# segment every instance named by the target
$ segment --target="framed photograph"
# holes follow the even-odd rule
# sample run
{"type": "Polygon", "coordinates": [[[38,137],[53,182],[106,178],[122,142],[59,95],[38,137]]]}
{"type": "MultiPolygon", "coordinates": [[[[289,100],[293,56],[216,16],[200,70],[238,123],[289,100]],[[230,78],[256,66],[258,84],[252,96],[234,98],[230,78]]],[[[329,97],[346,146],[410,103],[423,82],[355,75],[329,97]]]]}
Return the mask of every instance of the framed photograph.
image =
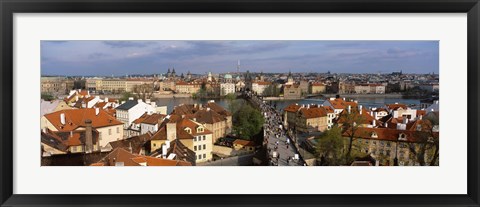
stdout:
{"type": "Polygon", "coordinates": [[[387,1],[303,1],[261,0],[252,2],[199,0],[195,1],[55,1],[40,0],[36,1],[1,1],[1,115],[1,206],[117,206],[274,206],[368,206],[372,205],[431,206],[479,206],[478,102],[479,98],[479,0],[387,1]]]}

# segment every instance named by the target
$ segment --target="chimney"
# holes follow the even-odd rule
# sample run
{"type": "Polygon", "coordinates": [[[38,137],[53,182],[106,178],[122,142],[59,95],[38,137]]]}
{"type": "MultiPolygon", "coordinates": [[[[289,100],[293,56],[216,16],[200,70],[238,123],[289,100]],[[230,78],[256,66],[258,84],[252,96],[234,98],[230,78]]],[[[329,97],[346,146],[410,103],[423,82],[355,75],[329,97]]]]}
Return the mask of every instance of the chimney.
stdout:
{"type": "Polygon", "coordinates": [[[420,115],[419,118],[419,120],[422,120],[423,119],[423,115],[420,115]]]}
{"type": "Polygon", "coordinates": [[[373,115],[374,119],[377,119],[377,112],[374,112],[373,115]]]}
{"type": "Polygon", "coordinates": [[[95,108],[95,115],[98,116],[99,114],[100,109],[99,108],[95,108]]]}
{"type": "Polygon", "coordinates": [[[93,144],[92,125],[92,121],[90,119],[86,119],[85,122],[86,129],[85,136],[85,153],[89,153],[93,152],[93,144]]]}
{"type": "Polygon", "coordinates": [[[344,96],[343,101],[345,101],[346,100],[344,96]]]}
{"type": "Polygon", "coordinates": [[[194,106],[195,110],[197,108],[197,104],[195,102],[194,106]]]}
{"type": "Polygon", "coordinates": [[[142,99],[138,99],[137,102],[140,103],[144,101],[142,99]]]}
{"type": "Polygon", "coordinates": [[[78,96],[75,96],[76,103],[78,100],[78,96]]]}
{"type": "Polygon", "coordinates": [[[65,120],[65,115],[66,114],[62,113],[60,115],[60,121],[62,125],[65,125],[66,121],[65,120]]]}
{"type": "Polygon", "coordinates": [[[403,119],[403,124],[407,124],[408,123],[408,119],[409,118],[405,117],[403,119]]]}
{"type": "Polygon", "coordinates": [[[70,131],[70,137],[73,137],[73,131],[70,131]]]}
{"type": "Polygon", "coordinates": [[[167,123],[166,130],[167,136],[167,140],[173,141],[174,140],[178,137],[175,136],[177,135],[176,132],[176,123],[174,122],[172,123],[167,123]]]}
{"type": "Polygon", "coordinates": [[[349,104],[347,107],[347,112],[350,113],[351,113],[351,106],[349,104]]]}
{"type": "Polygon", "coordinates": [[[150,99],[146,99],[145,102],[145,103],[150,104],[151,102],[151,100],[150,99]]]}
{"type": "Polygon", "coordinates": [[[128,101],[129,100],[134,100],[134,98],[133,97],[129,97],[128,101]]]}
{"type": "Polygon", "coordinates": [[[372,122],[372,124],[375,128],[376,124],[376,122],[375,118],[372,122]]]}
{"type": "Polygon", "coordinates": [[[163,144],[162,147],[162,158],[166,158],[167,156],[167,149],[166,144],[163,144]]]}
{"type": "Polygon", "coordinates": [[[166,140],[165,144],[167,149],[171,148],[170,147],[170,141],[168,140],[166,140]]]}
{"type": "Polygon", "coordinates": [[[108,102],[109,101],[108,97],[105,97],[104,102],[108,102]]]}
{"type": "Polygon", "coordinates": [[[359,114],[362,114],[362,110],[363,106],[361,105],[359,105],[359,114]]]}
{"type": "Polygon", "coordinates": [[[358,100],[354,100],[355,103],[358,103],[358,100]]]}
{"type": "Polygon", "coordinates": [[[208,106],[206,110],[209,111],[210,111],[210,108],[208,106]]]}
{"type": "Polygon", "coordinates": [[[385,128],[388,128],[388,124],[389,123],[385,122],[385,128]]]}
{"type": "Polygon", "coordinates": [[[127,101],[122,101],[121,104],[123,104],[127,101]]]}

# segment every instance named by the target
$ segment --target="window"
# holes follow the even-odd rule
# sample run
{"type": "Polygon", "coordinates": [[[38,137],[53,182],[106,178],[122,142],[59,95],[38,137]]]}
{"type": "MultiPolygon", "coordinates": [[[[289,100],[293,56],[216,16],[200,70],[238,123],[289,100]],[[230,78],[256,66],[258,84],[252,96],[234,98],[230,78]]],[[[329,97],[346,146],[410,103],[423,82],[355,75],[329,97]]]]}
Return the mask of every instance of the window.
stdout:
{"type": "Polygon", "coordinates": [[[196,138],[198,137],[195,137],[194,136],[193,141],[197,141],[197,139],[196,138]]]}
{"type": "Polygon", "coordinates": [[[194,151],[198,150],[197,149],[197,146],[194,146],[194,151]]]}
{"type": "Polygon", "coordinates": [[[206,140],[206,136],[204,134],[203,139],[204,140],[206,140]]]}
{"type": "Polygon", "coordinates": [[[198,155],[198,159],[202,159],[202,155],[198,155]]]}
{"type": "Polygon", "coordinates": [[[206,144],[204,144],[203,147],[204,151],[206,148],[206,144]]]}
{"type": "Polygon", "coordinates": [[[206,158],[206,154],[203,154],[203,158],[205,159],[206,158]]]}

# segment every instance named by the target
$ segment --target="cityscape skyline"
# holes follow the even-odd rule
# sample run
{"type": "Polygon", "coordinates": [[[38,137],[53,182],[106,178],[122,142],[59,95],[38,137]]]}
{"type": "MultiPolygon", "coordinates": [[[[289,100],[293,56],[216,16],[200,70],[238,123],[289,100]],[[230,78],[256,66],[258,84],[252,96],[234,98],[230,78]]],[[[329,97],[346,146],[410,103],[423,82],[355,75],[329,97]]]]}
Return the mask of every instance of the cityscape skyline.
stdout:
{"type": "Polygon", "coordinates": [[[333,73],[388,73],[401,70],[405,73],[423,74],[432,73],[439,74],[439,41],[297,41],[242,40],[234,41],[162,41],[41,41],[41,75],[81,76],[122,76],[136,74],[159,74],[166,73],[167,69],[175,68],[177,74],[191,72],[195,74],[236,72],[238,61],[240,61],[240,73],[249,70],[253,72],[276,73],[285,73],[291,71],[296,73],[309,72],[323,73],[329,71],[333,73]]]}

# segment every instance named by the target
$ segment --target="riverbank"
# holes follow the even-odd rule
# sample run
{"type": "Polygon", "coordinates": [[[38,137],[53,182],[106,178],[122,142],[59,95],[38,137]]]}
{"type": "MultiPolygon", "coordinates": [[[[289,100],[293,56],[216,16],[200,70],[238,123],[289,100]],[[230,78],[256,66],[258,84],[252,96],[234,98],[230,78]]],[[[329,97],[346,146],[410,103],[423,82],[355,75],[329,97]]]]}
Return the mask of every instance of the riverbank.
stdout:
{"type": "Polygon", "coordinates": [[[191,98],[191,94],[157,94],[159,93],[155,94],[154,92],[153,97],[154,98],[160,99],[165,98],[191,98]]]}
{"type": "Polygon", "coordinates": [[[398,93],[394,93],[396,94],[322,94],[324,98],[336,97],[336,95],[340,95],[340,97],[353,98],[403,98],[403,95],[398,93]]]}

